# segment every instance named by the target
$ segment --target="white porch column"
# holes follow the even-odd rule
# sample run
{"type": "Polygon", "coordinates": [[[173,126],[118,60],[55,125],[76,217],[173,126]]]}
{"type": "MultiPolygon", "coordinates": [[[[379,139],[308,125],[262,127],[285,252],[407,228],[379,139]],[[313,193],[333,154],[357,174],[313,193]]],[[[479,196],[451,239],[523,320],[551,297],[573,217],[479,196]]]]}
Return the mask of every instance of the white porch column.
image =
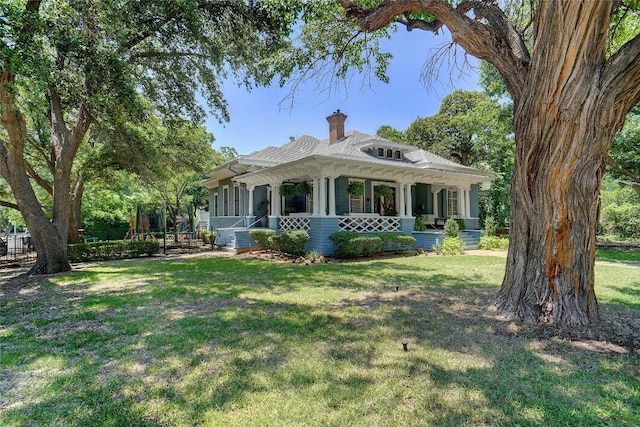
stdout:
{"type": "Polygon", "coordinates": [[[312,215],[314,216],[318,216],[319,212],[319,203],[320,205],[319,197],[320,199],[319,192],[319,182],[320,182],[319,178],[315,177],[313,179],[313,210],[312,215]]]}
{"type": "Polygon", "coordinates": [[[404,217],[406,212],[405,197],[406,189],[406,184],[402,183],[399,183],[399,210],[398,208],[400,217],[404,217]]]}
{"type": "Polygon", "coordinates": [[[405,184],[406,194],[405,200],[406,206],[406,216],[411,217],[413,217],[412,198],[411,189],[413,184],[409,183],[405,184]]]}
{"type": "Polygon", "coordinates": [[[247,188],[248,194],[248,210],[247,215],[250,216],[254,216],[254,190],[255,186],[250,186],[247,188]]]}
{"type": "Polygon", "coordinates": [[[457,187],[458,193],[458,217],[464,217],[464,213],[466,209],[464,204],[465,200],[464,193],[464,189],[460,187],[457,187]]]}
{"type": "Polygon", "coordinates": [[[335,216],[336,214],[336,208],[335,199],[336,195],[335,190],[335,177],[329,177],[329,215],[331,216],[335,216]]]}
{"type": "Polygon", "coordinates": [[[470,210],[470,188],[465,190],[465,216],[466,218],[470,218],[471,217],[470,210]]]}
{"type": "Polygon", "coordinates": [[[320,216],[326,216],[326,205],[327,205],[326,201],[327,197],[326,184],[326,177],[322,176],[319,179],[319,208],[318,206],[320,216]]]}
{"type": "Polygon", "coordinates": [[[281,197],[279,193],[279,184],[275,183],[277,184],[271,184],[272,191],[271,208],[272,216],[276,216],[277,217],[281,216],[281,197]]]}
{"type": "Polygon", "coordinates": [[[439,217],[438,208],[438,194],[440,191],[440,189],[434,189],[432,188],[433,208],[433,214],[435,218],[439,217]]]}

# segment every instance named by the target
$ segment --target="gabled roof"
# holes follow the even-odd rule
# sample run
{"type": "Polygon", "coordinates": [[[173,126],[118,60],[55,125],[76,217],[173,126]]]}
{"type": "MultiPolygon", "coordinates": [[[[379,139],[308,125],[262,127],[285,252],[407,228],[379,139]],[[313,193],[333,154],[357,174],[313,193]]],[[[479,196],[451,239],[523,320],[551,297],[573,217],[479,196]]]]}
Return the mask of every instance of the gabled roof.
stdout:
{"type": "Polygon", "coordinates": [[[458,174],[466,176],[468,180],[477,182],[488,181],[493,177],[491,172],[463,166],[417,147],[393,142],[377,136],[368,135],[355,131],[349,131],[334,144],[328,138],[322,140],[306,135],[294,139],[280,147],[269,147],[241,156],[216,168],[211,175],[212,179],[206,182],[210,186],[221,179],[230,178],[230,171],[237,172],[235,176],[252,175],[260,175],[269,169],[280,170],[287,165],[299,165],[306,163],[305,159],[317,164],[321,159],[325,163],[338,164],[343,162],[347,164],[358,164],[367,169],[376,168],[392,169],[402,173],[417,174],[420,170],[438,172],[447,176],[458,174]],[[377,148],[391,149],[402,153],[401,159],[391,159],[377,156],[377,148]]]}

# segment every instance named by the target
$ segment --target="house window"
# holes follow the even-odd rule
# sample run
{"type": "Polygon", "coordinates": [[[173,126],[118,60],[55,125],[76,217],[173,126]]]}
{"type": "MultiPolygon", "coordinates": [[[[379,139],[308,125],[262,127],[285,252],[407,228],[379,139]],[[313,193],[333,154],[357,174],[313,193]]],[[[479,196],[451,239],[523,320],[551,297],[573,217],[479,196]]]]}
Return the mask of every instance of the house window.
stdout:
{"type": "Polygon", "coordinates": [[[385,152],[384,148],[379,148],[377,149],[378,157],[383,157],[385,156],[385,152]]]}
{"type": "Polygon", "coordinates": [[[234,215],[239,216],[240,214],[240,188],[236,186],[235,188],[234,186],[234,215]]]}
{"type": "Polygon", "coordinates": [[[212,211],[214,216],[219,216],[219,206],[218,193],[216,192],[213,196],[211,210],[212,211]]]}
{"type": "Polygon", "coordinates": [[[395,159],[397,160],[401,160],[401,152],[398,150],[396,150],[395,153],[395,159]]]}
{"type": "Polygon", "coordinates": [[[350,208],[349,212],[352,213],[363,213],[364,211],[364,196],[362,195],[354,195],[350,194],[349,197],[349,204],[350,208]]]}
{"type": "Polygon", "coordinates": [[[393,150],[391,149],[387,149],[386,156],[387,158],[392,159],[393,157],[393,150]]]}
{"type": "Polygon", "coordinates": [[[229,216],[229,187],[224,185],[223,190],[223,198],[222,202],[223,206],[222,205],[223,210],[222,215],[225,216],[229,216]]]}
{"type": "Polygon", "coordinates": [[[450,189],[447,193],[448,198],[447,203],[447,212],[448,216],[456,216],[459,214],[458,199],[458,190],[454,190],[450,189]]]}

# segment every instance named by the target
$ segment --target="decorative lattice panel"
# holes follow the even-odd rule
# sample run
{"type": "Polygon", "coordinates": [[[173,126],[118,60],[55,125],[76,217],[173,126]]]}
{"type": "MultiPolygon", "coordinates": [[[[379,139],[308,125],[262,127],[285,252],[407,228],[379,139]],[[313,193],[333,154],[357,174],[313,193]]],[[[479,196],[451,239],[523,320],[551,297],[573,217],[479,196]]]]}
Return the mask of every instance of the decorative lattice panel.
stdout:
{"type": "Polygon", "coordinates": [[[368,232],[375,232],[398,231],[400,223],[399,218],[395,217],[341,217],[339,220],[339,231],[354,231],[367,233],[368,232]]]}
{"type": "Polygon", "coordinates": [[[303,230],[309,232],[310,228],[310,223],[309,218],[299,217],[294,217],[286,216],[284,217],[280,217],[279,224],[279,228],[281,231],[298,230],[303,230]]]}

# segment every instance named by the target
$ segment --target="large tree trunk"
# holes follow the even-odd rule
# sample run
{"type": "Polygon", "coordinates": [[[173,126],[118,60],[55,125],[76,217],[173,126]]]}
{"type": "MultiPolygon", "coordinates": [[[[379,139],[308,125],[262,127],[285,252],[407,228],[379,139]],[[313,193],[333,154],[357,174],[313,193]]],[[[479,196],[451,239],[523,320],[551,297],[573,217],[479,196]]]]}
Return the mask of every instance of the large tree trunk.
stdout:
{"type": "MultiPolygon", "coordinates": [[[[511,193],[512,200],[510,242],[505,277],[496,302],[501,313],[533,322],[542,321],[571,325],[584,325],[597,322],[599,318],[594,290],[594,264],[599,193],[606,149],[612,137],[611,130],[599,127],[599,121],[594,112],[581,112],[582,102],[569,103],[559,119],[543,122],[529,120],[536,112],[526,106],[519,109],[515,122],[517,137],[529,144],[518,144],[512,180],[511,193]]],[[[553,112],[547,110],[538,112],[546,116],[553,112]]]]}
{"type": "Polygon", "coordinates": [[[511,190],[511,218],[510,243],[504,280],[496,300],[497,307],[502,314],[532,322],[547,321],[557,324],[576,326],[599,322],[599,317],[594,287],[594,266],[599,194],[606,156],[615,133],[623,124],[624,116],[614,103],[601,79],[604,60],[603,50],[596,47],[603,42],[601,34],[592,28],[606,31],[610,7],[604,2],[587,3],[589,8],[575,8],[570,5],[559,20],[554,4],[546,3],[547,8],[541,7],[539,21],[547,26],[539,34],[532,53],[532,62],[526,84],[514,99],[514,125],[517,143],[511,190]],[[571,33],[571,37],[557,37],[571,33]],[[591,26],[598,19],[602,21],[591,26]]]}
{"type": "Polygon", "coordinates": [[[4,106],[0,109],[1,121],[8,134],[8,140],[0,144],[0,172],[9,184],[16,200],[17,205],[30,232],[37,254],[36,262],[30,272],[36,274],[61,272],[70,270],[66,249],[66,234],[60,234],[54,223],[50,222],[44,213],[26,174],[23,154],[26,134],[26,122],[22,114],[15,107],[10,89],[13,82],[13,76],[7,73],[3,73],[0,83],[0,101],[4,106]]]}

